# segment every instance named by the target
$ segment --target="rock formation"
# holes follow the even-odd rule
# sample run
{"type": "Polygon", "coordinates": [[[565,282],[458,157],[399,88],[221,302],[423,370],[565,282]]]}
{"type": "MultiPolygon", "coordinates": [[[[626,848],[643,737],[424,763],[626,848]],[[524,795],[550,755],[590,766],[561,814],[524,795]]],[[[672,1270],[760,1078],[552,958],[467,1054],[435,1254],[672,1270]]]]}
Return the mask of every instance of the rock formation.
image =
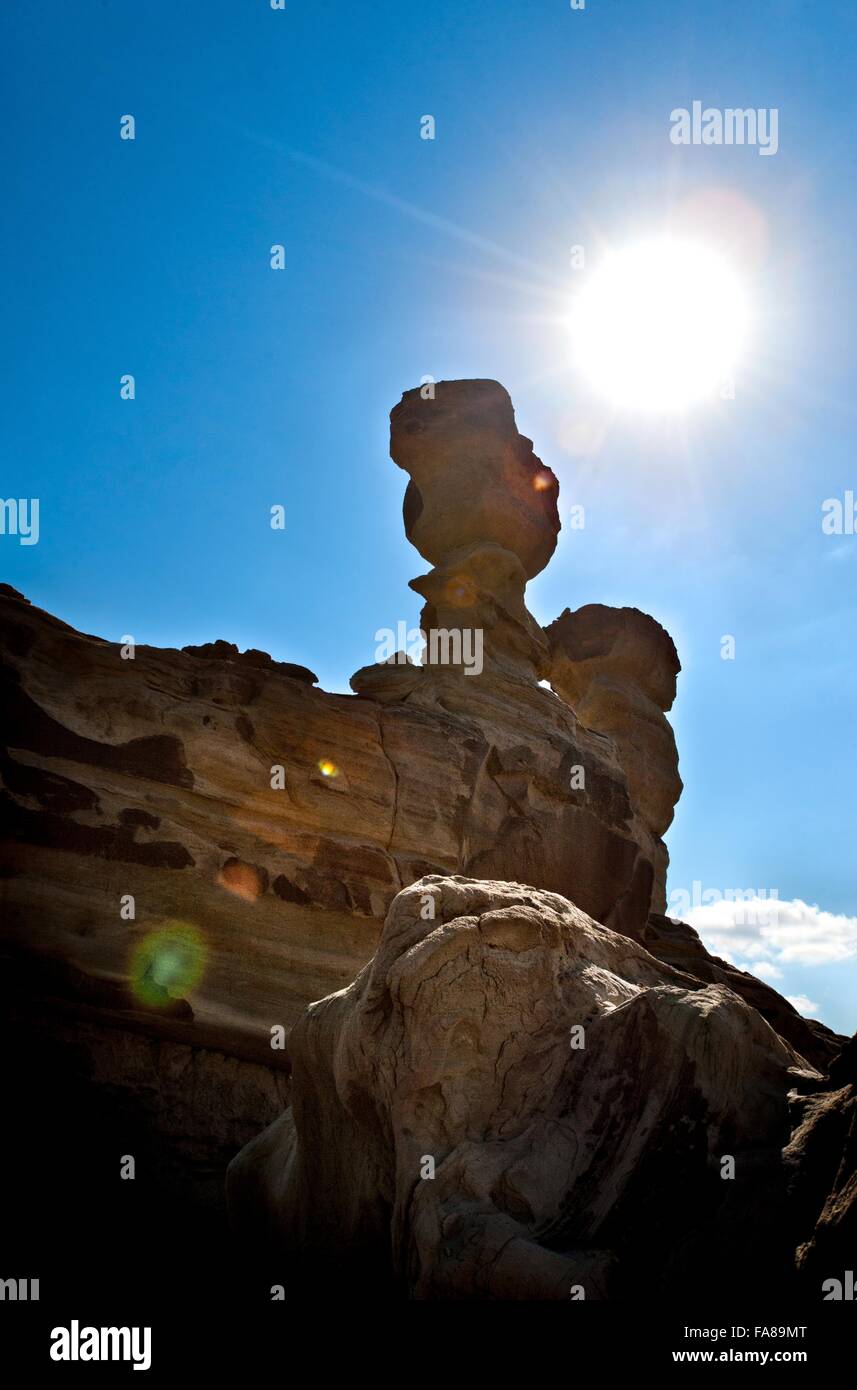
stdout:
{"type": "MultiPolygon", "coordinates": [[[[424,600],[425,659],[371,662],[352,677],[353,696],[321,692],[310,669],[220,640],[179,650],[121,646],[78,632],[0,585],[4,749],[0,755],[2,990],[8,1035],[47,1070],[112,1113],[124,1107],[163,1155],[183,1202],[223,1171],[224,1160],[283,1110],[294,1065],[294,1106],[236,1165],[238,1209],[264,1210],[294,1249],[323,1238],[327,1222],[351,1231],[359,1259],[377,1257],[380,1278],[422,1297],[562,1289],[575,1271],[594,1290],[621,1289],[645,1238],[617,1236],[593,1189],[606,1180],[607,1149],[585,1127],[608,1122],[597,1093],[613,1095],[608,1132],[633,1167],[610,1188],[627,1229],[647,1230],[633,1197],[655,1160],[697,1182],[703,1146],[731,1134],[742,1152],[782,1150],[786,1098],[793,1081],[822,1098],[803,1107],[799,1132],[819,1158],[803,1188],[805,1265],[850,1193],[848,1173],[831,1176],[831,1145],[845,1152],[843,1091],[823,1079],[844,1041],[798,1015],[775,991],[708,954],[690,928],[665,918],[666,831],[682,786],[668,720],[680,664],[669,636],[637,610],[587,606],[542,629],[525,608],[525,584],[549,562],[559,533],[558,481],[516,429],[510,397],[496,382],[439,382],[432,398],[410,390],[391,414],[391,455],[408,474],[404,528],[432,569],[411,583],[424,600]],[[592,1076],[561,1042],[578,1012],[604,1059],[592,1076]],[[401,1021],[410,1061],[398,1058],[389,1003],[422,982],[418,1010],[401,1021]],[[693,1156],[670,1149],[679,1096],[694,1106],[693,1156]],[[437,1146],[438,1179],[414,1188],[411,1143],[437,1146]],[[747,1094],[726,1096],[706,1049],[712,1036],[747,1094]],[[346,1212],[327,1217],[314,1171],[341,1185],[346,1212]],[[348,1179],[346,1117],[372,1138],[348,1179]],[[412,918],[415,893],[426,886],[438,895],[439,925],[412,918]],[[431,959],[441,969],[449,1009],[421,969],[431,959]],[[436,1245],[441,1228],[448,1246],[474,1253],[447,1258],[436,1245]],[[482,1003],[469,960],[481,961],[482,1003]],[[266,1178],[266,1153],[285,1173],[266,1178]]],[[[791,1155],[787,1172],[799,1187],[810,1161],[791,1155]]]]}
{"type": "MultiPolygon", "coordinates": [[[[534,454],[531,441],[517,432],[510,396],[498,383],[487,381],[441,383],[428,401],[419,390],[408,391],[391,413],[391,457],[410,475],[403,506],[406,534],[422,555],[436,567],[410,585],[427,600],[421,620],[424,631],[467,628],[483,631],[488,672],[533,680],[547,674],[546,638],[523,604],[525,584],[545,567],[553,554],[559,529],[557,478],[534,454]]],[[[450,674],[461,674],[461,666],[451,665],[450,674]]],[[[430,674],[443,675],[438,662],[430,674]]]]}
{"type": "MultiPolygon", "coordinates": [[[[705,984],[654,959],[643,946],[599,925],[559,896],[519,885],[430,875],[400,892],[389,911],[376,955],[350,987],[310,1006],[291,1034],[292,1107],[234,1160],[229,1175],[231,1214],[240,1228],[289,1252],[306,1278],[328,1279],[331,1267],[348,1276],[352,1263],[414,1298],[606,1299],[677,1298],[692,1284],[698,1295],[716,1291],[727,1278],[731,1292],[788,1292],[796,1236],[788,1219],[790,1105],[825,1082],[743,998],[722,984],[705,984]]],[[[845,1201],[853,1222],[853,1152],[851,1186],[845,1201]]]]}
{"type": "Polygon", "coordinates": [[[784,1155],[789,1177],[788,1198],[793,1227],[801,1232],[796,1254],[796,1267],[802,1290],[812,1299],[829,1279],[842,1280],[847,1270],[854,1276],[854,1253],[857,1248],[857,1033],[830,1066],[827,1089],[796,1099],[793,1118],[793,1133],[784,1155]]]}
{"type": "MultiPolygon", "coordinates": [[[[204,933],[208,964],[183,1021],[173,1012],[165,1035],[270,1062],[269,1026],[293,1023],[307,1002],[349,982],[373,952],[386,911],[397,890],[429,871],[515,877],[564,894],[596,919],[639,937],[663,875],[666,850],[632,799],[618,744],[579,720],[570,705],[537,683],[550,671],[550,643],[523,605],[525,581],[548,562],[558,533],[557,482],[516,431],[509,395],[494,382],[439,383],[433,401],[409,391],[392,414],[391,448],[412,477],[405,496],[406,528],[436,568],[413,585],[426,596],[425,630],[480,633],[485,661],[481,674],[469,674],[446,647],[424,666],[375,664],[356,674],[357,699],[314,690],[312,671],[219,641],[177,651],[140,647],[126,660],[119,645],[80,634],[7,589],[0,597],[0,618],[7,656],[0,674],[9,715],[1,807],[9,828],[4,891],[8,943],[51,956],[56,973],[86,978],[90,998],[138,1025],[142,1009],[123,987],[130,953],[141,934],[172,919],[196,924],[204,933]],[[138,905],[134,919],[119,916],[124,894],[138,905]],[[283,787],[271,786],[274,767],[283,768],[283,787]]],[[[162,1036],[167,1019],[160,1010],[141,1022],[162,1036]]]]}
{"type": "Polygon", "coordinates": [[[694,929],[684,922],[652,912],[643,931],[643,942],[649,951],[660,960],[691,975],[704,983],[723,984],[738,994],[762,1014],[777,1032],[818,1067],[827,1068],[839,1054],[844,1040],[816,1020],[803,1018],[789,1002],[769,985],[708,952],[694,929]]]}
{"type": "Polygon", "coordinates": [[[568,609],[546,630],[551,646],[550,683],[586,727],[612,737],[627,777],[631,801],[653,838],[652,852],[658,858],[652,908],[662,912],[666,902],[667,854],[659,839],[670,826],[683,787],[678,771],[678,755],[673,732],[663,713],[673,707],[680,664],[672,639],[656,621],[635,609],[610,609],[600,605],[588,605],[572,613],[568,609]]]}

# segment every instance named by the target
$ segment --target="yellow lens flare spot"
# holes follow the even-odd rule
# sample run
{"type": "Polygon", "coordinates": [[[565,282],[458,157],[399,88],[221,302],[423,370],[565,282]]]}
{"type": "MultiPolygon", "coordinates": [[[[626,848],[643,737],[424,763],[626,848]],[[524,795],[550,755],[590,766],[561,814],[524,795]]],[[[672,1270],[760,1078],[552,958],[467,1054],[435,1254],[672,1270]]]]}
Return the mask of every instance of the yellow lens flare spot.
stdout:
{"type": "Polygon", "coordinates": [[[532,480],[532,486],[535,491],[539,492],[543,492],[548,490],[556,484],[556,479],[547,469],[536,472],[532,480]]]}
{"type": "Polygon", "coordinates": [[[132,955],[130,966],[132,992],[139,1001],[149,1006],[166,1007],[185,995],[197,985],[203,973],[206,954],[202,936],[198,929],[190,924],[175,922],[147,934],[136,946],[132,955]]]}
{"type": "Polygon", "coordinates": [[[339,769],[335,763],[329,759],[325,758],[320,760],[317,765],[319,770],[324,777],[329,778],[336,778],[339,774],[339,769]]]}

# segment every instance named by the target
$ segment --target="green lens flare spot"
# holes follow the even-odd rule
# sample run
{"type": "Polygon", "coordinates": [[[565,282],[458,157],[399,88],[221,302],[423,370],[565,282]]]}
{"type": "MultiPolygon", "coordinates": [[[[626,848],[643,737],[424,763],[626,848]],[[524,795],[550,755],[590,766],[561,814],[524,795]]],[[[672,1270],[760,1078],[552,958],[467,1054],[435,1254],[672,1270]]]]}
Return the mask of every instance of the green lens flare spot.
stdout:
{"type": "Polygon", "coordinates": [[[131,961],[131,990],[139,1001],[150,1006],[165,1006],[191,991],[202,977],[205,960],[205,950],[201,933],[192,925],[181,923],[173,923],[148,934],[136,945],[131,961]]]}

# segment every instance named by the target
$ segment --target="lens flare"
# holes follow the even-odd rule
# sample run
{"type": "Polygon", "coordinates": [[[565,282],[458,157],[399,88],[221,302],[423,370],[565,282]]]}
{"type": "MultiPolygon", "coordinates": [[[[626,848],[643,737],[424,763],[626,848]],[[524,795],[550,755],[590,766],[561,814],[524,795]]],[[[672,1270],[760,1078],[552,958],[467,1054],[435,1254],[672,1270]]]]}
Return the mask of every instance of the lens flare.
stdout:
{"type": "Polygon", "coordinates": [[[452,606],[458,608],[469,607],[473,605],[477,596],[477,589],[475,583],[466,575],[458,575],[446,581],[443,590],[443,596],[446,602],[452,606]]]}
{"type": "Polygon", "coordinates": [[[148,1006],[161,1007],[169,1005],[195,987],[202,975],[205,963],[205,949],[201,933],[191,924],[176,922],[147,934],[135,947],[131,960],[131,989],[137,999],[148,1006]]]}
{"type": "Polygon", "coordinates": [[[336,778],[339,774],[339,770],[335,763],[329,759],[321,759],[318,763],[318,768],[322,775],[327,778],[336,778]]]}

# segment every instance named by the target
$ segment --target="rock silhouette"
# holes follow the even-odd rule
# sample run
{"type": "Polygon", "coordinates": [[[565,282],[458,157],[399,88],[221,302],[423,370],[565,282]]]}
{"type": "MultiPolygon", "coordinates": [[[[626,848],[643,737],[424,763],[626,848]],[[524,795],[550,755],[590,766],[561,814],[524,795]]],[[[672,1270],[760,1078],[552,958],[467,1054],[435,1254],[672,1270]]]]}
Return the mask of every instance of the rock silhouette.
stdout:
{"type": "Polygon", "coordinates": [[[669,712],[680,667],[673,642],[656,621],[634,609],[586,605],[542,629],[525,607],[525,584],[549,562],[559,535],[558,481],[516,429],[511,400],[498,382],[458,381],[406,393],[391,415],[391,455],[405,472],[404,529],[432,570],[411,582],[424,601],[425,661],[372,660],[373,634],[349,696],[320,691],[311,669],[219,640],[178,650],[140,646],[125,660],[118,644],[80,633],[0,585],[4,727],[1,794],[4,1015],[12,1042],[109,1109],[118,1097],[153,1137],[165,1185],[192,1203],[204,1178],[208,1203],[236,1149],[230,1184],[235,1227],[308,1263],[326,1256],[353,1260],[371,1285],[418,1298],[566,1297],[579,1284],[589,1297],[624,1298],[638,1279],[655,1293],[738,1260],[745,1278],[819,1283],[819,1262],[834,1261],[854,1220],[853,1078],[841,1038],[797,1013],[774,989],[710,955],[690,927],[666,917],[667,830],[682,788],[669,712]],[[205,966],[189,993],[135,994],[132,960],[147,936],[177,923],[200,934],[205,966]],[[724,1153],[736,1158],[736,1179],[722,1181],[716,1167],[724,1153]],[[478,638],[479,662],[466,662],[463,634],[478,638]],[[587,1040],[578,1056],[568,1041],[577,1024],[587,1040]],[[422,1157],[433,1158],[435,1178],[420,1178],[422,1157]],[[415,909],[430,894],[436,920],[415,909]]]}
{"type": "Polygon", "coordinates": [[[689,1277],[716,1284],[726,1271],[741,1280],[748,1249],[758,1252],[748,1276],[782,1282],[782,1240],[771,1241],[773,1194],[784,1186],[782,1149],[789,1136],[789,1090],[822,1085],[822,1078],[741,997],[722,985],[705,985],[655,960],[641,945],[599,925],[561,897],[516,884],[431,875],[399,893],[388,913],[376,956],[350,987],[310,1006],[291,1033],[292,1108],[234,1161],[229,1172],[233,1219],[261,1236],[278,1233],[285,1247],[320,1274],[367,1256],[380,1269],[385,1250],[395,1278],[412,1297],[566,1299],[578,1288],[586,1298],[629,1297],[645,1275],[651,1296],[676,1294],[689,1277]],[[738,1181],[721,1181],[720,1165],[728,1157],[735,1163],[738,1181]]]}

